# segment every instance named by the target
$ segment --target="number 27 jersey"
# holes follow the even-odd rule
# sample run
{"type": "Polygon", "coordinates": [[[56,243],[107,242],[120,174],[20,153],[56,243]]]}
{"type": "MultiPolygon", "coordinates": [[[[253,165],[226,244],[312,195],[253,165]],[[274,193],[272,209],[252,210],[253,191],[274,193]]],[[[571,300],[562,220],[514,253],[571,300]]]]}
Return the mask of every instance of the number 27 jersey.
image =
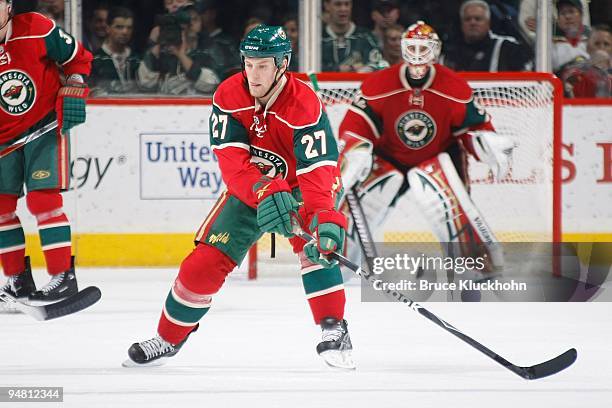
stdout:
{"type": "Polygon", "coordinates": [[[259,106],[249,92],[242,73],[238,73],[224,81],[215,92],[213,99],[213,110],[210,120],[211,143],[218,159],[224,181],[230,192],[251,207],[256,207],[257,201],[252,187],[263,175],[282,178],[293,188],[299,187],[308,214],[316,214],[319,210],[333,210],[337,192],[341,189],[340,175],[337,164],[338,150],[327,115],[319,99],[312,89],[289,73],[284,76],[281,87],[272,96],[266,107],[259,106]]]}

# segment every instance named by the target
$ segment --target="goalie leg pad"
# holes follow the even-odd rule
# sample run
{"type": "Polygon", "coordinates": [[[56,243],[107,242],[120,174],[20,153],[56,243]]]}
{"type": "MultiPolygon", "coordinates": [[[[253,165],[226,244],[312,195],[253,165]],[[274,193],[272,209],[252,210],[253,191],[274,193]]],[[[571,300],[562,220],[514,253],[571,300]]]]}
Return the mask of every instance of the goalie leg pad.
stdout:
{"type": "MultiPolygon", "coordinates": [[[[392,165],[380,157],[376,156],[374,161],[373,170],[358,191],[358,196],[371,232],[375,241],[382,241],[385,237],[378,236],[382,226],[392,210],[394,202],[404,182],[404,175],[392,165]]],[[[347,203],[344,203],[342,210],[347,216],[349,223],[347,231],[347,256],[353,263],[361,264],[361,250],[357,233],[355,229],[354,224],[349,212],[347,203]]],[[[346,280],[355,276],[352,271],[345,271],[344,275],[346,280]]]]}
{"type": "Polygon", "coordinates": [[[236,264],[226,255],[216,248],[205,244],[199,244],[182,263],[177,277],[166,299],[158,326],[158,334],[165,340],[173,344],[178,344],[189,334],[199,321],[209,310],[212,300],[212,295],[218,292],[230,272],[235,268],[236,264]]]}
{"type": "MultiPolygon", "coordinates": [[[[495,267],[503,267],[503,253],[498,241],[493,232],[469,196],[448,154],[442,152],[436,157],[426,161],[408,171],[408,179],[410,186],[410,193],[413,199],[440,242],[447,243],[457,242],[462,243],[474,242],[478,244],[482,243],[487,249],[491,257],[491,261],[495,267]]],[[[466,255],[470,254],[470,247],[463,247],[466,255]]]]}

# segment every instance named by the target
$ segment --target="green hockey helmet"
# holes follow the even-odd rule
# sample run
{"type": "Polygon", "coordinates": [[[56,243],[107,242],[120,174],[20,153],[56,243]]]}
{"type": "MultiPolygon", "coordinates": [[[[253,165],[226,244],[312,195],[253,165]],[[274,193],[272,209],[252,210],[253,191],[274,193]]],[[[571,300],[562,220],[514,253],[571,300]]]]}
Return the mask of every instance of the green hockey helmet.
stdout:
{"type": "Polygon", "coordinates": [[[284,59],[287,58],[287,65],[289,65],[291,57],[291,43],[284,30],[281,26],[271,26],[260,24],[251,30],[240,43],[240,48],[241,58],[243,62],[246,57],[257,58],[273,57],[276,67],[280,68],[284,59]]]}

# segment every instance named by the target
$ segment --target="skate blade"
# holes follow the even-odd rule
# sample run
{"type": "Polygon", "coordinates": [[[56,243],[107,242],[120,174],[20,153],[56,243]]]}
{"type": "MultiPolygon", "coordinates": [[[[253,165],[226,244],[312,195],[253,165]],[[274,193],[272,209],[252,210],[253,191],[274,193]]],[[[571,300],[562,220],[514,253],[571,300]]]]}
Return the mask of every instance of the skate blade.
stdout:
{"type": "Polygon", "coordinates": [[[129,368],[138,368],[155,367],[165,365],[168,358],[162,358],[164,357],[157,359],[147,363],[137,363],[130,359],[129,358],[122,363],[122,367],[129,368]]]}
{"type": "Polygon", "coordinates": [[[349,350],[343,352],[336,350],[327,350],[320,354],[326,364],[331,368],[338,370],[348,371],[352,371],[356,369],[356,365],[349,350]]]}

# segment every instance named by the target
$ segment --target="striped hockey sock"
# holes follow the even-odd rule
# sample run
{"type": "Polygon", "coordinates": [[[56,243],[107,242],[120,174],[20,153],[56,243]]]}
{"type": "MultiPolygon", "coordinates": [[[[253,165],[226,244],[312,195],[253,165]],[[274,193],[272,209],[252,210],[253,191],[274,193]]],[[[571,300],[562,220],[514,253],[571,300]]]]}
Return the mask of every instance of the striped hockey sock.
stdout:
{"type": "Polygon", "coordinates": [[[10,216],[6,216],[0,223],[0,259],[5,275],[15,275],[24,271],[25,267],[24,259],[25,253],[25,238],[23,229],[19,219],[15,213],[10,216]]]}
{"type": "Polygon", "coordinates": [[[71,230],[69,222],[65,214],[60,211],[60,213],[44,220],[38,222],[38,226],[41,243],[46,262],[48,274],[55,275],[64,272],[70,269],[71,265],[71,230]]]}

